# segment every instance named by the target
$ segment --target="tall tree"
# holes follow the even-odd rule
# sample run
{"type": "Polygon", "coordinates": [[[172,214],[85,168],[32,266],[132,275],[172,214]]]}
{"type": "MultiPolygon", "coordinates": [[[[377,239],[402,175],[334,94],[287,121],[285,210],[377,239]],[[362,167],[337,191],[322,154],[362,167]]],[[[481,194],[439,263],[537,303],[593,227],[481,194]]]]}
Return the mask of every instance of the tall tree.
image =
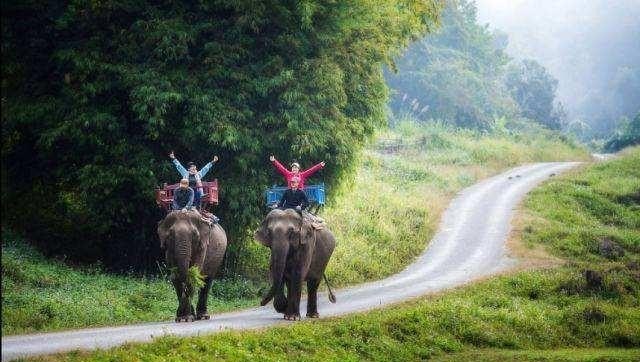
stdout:
{"type": "Polygon", "coordinates": [[[325,175],[330,185],[339,181],[353,163],[354,155],[377,126],[384,124],[387,93],[381,70],[410,41],[426,33],[437,20],[440,0],[345,1],[323,0],[248,0],[197,2],[151,2],[124,0],[92,1],[75,0],[70,2],[2,2],[2,142],[4,219],[15,227],[29,232],[48,251],[87,261],[101,260],[111,268],[140,269],[151,266],[157,257],[155,226],[160,216],[153,202],[153,188],[161,182],[178,179],[166,156],[171,149],[184,161],[208,162],[215,153],[222,161],[213,168],[212,175],[222,180],[221,205],[217,211],[234,240],[245,238],[248,228],[263,215],[262,192],[274,177],[266,158],[273,153],[286,160],[295,158],[310,162],[325,159],[329,165],[325,175]]]}
{"type": "Polygon", "coordinates": [[[561,121],[565,113],[561,105],[556,106],[554,102],[558,85],[558,82],[544,67],[534,60],[524,60],[510,66],[505,78],[505,82],[512,96],[517,102],[524,117],[531,119],[543,124],[552,129],[559,129],[561,125],[561,121]]]}
{"type": "Polygon", "coordinates": [[[475,2],[466,0],[447,1],[442,17],[442,27],[434,34],[424,38],[410,46],[406,53],[396,61],[397,66],[394,72],[386,72],[386,78],[393,93],[390,105],[396,116],[408,113],[420,120],[438,119],[465,127],[488,128],[496,115],[516,114],[517,108],[503,84],[502,77],[506,65],[509,59],[504,52],[508,41],[503,33],[492,33],[484,26],[477,24],[477,10],[475,2]]]}

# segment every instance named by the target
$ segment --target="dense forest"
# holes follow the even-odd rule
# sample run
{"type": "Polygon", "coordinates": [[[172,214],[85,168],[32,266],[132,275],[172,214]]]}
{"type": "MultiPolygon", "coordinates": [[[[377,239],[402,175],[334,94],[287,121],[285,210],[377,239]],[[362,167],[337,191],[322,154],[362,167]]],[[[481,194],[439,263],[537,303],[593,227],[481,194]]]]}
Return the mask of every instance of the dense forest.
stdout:
{"type": "Polygon", "coordinates": [[[390,106],[397,119],[409,116],[425,121],[436,120],[470,128],[490,129],[495,119],[502,117],[520,117],[530,121],[537,122],[552,129],[559,129],[564,119],[564,108],[556,99],[558,82],[542,65],[531,59],[516,61],[506,54],[508,39],[504,33],[497,31],[492,32],[487,27],[478,23],[476,2],[467,0],[447,2],[442,15],[442,27],[432,34],[411,45],[406,53],[395,62],[396,70],[386,72],[386,78],[392,91],[390,106]]]}
{"type": "Polygon", "coordinates": [[[297,158],[305,166],[325,159],[328,165],[323,177],[330,185],[340,182],[349,172],[354,156],[377,127],[386,123],[387,91],[381,65],[390,63],[408,43],[436,27],[441,6],[438,0],[351,1],[303,0],[181,2],[107,1],[70,1],[6,1],[2,3],[2,185],[3,223],[25,234],[46,252],[82,262],[100,261],[111,270],[148,270],[155,267],[159,251],[155,229],[161,214],[154,203],[153,189],[163,182],[175,182],[178,177],[167,156],[172,149],[183,162],[194,160],[201,166],[217,154],[220,158],[211,175],[221,180],[221,204],[216,210],[232,239],[227,266],[232,269],[234,256],[264,212],[263,191],[277,179],[267,157],[273,153],[286,162],[297,158]]]}

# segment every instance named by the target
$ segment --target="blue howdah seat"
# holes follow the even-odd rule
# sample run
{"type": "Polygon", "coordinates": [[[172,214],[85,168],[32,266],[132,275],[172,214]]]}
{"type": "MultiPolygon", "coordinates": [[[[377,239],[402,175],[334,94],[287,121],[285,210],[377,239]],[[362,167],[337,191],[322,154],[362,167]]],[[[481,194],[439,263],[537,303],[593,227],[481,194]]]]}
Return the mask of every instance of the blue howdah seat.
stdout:
{"type": "MultiPolygon", "coordinates": [[[[325,186],[323,182],[319,184],[305,186],[304,191],[308,199],[312,210],[314,207],[316,211],[325,204],[325,186]]],[[[287,187],[282,187],[274,186],[268,189],[265,193],[267,206],[271,207],[279,202],[287,187]]]]}

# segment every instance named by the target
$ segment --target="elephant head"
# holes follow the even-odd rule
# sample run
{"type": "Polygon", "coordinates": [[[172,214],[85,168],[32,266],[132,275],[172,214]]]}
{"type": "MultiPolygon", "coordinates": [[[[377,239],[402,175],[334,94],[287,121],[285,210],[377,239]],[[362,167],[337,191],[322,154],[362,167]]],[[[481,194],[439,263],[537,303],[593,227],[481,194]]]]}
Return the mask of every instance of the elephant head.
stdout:
{"type": "Polygon", "coordinates": [[[202,222],[197,214],[190,212],[185,213],[177,212],[173,212],[169,214],[159,223],[157,231],[159,236],[161,249],[165,250],[167,254],[167,261],[180,269],[183,266],[187,268],[194,264],[202,265],[204,255],[203,251],[206,247],[208,240],[208,236],[210,232],[208,226],[202,222]]]}
{"type": "Polygon", "coordinates": [[[268,214],[255,234],[255,238],[262,244],[271,249],[270,269],[272,285],[267,295],[263,299],[260,305],[266,305],[273,297],[276,311],[283,313],[287,305],[287,300],[284,294],[284,281],[285,273],[291,274],[289,278],[295,286],[304,279],[309,266],[315,245],[314,233],[310,226],[302,221],[301,215],[293,209],[281,210],[275,209],[268,214]]]}

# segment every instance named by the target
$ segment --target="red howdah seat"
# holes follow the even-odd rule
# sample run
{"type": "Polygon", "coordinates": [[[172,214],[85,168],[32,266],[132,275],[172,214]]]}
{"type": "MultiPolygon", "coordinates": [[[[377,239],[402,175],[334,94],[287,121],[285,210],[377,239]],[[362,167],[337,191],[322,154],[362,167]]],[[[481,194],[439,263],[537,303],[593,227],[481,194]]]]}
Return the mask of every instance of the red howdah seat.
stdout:
{"type": "MultiPolygon", "coordinates": [[[[173,201],[173,194],[175,189],[179,187],[178,183],[169,185],[165,184],[163,188],[157,188],[155,191],[156,202],[158,206],[168,211],[171,210],[171,206],[173,201]]],[[[206,209],[209,206],[217,205],[219,203],[218,194],[218,180],[214,179],[213,181],[207,182],[202,182],[204,195],[201,199],[202,207],[206,209]]]]}

